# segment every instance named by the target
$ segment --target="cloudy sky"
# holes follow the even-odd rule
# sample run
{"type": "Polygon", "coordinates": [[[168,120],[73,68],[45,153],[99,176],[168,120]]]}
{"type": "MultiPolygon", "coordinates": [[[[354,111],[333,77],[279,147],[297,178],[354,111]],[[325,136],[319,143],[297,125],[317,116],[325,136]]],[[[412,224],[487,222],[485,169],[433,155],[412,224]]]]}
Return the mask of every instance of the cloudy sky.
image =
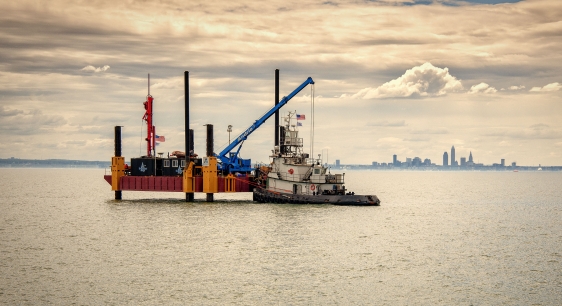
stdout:
{"type": "MultiPolygon", "coordinates": [[[[139,156],[145,152],[142,119],[147,92],[147,73],[151,74],[151,93],[155,99],[155,123],[158,133],[167,139],[157,150],[165,153],[184,148],[183,99],[183,71],[190,71],[192,127],[195,131],[196,153],[204,154],[204,123],[215,126],[215,147],[217,151],[228,143],[227,125],[234,125],[233,138],[271,107],[274,101],[274,69],[280,69],[281,96],[285,96],[310,76],[314,79],[315,125],[315,155],[321,153],[331,162],[338,158],[344,163],[390,162],[394,153],[401,160],[417,156],[441,165],[443,152],[455,146],[458,158],[472,153],[476,162],[488,164],[499,162],[501,158],[523,165],[562,165],[562,0],[482,0],[292,1],[166,1],[20,1],[0,1],[0,124],[1,128],[0,157],[110,160],[113,153],[113,125],[124,125],[124,154],[127,158],[139,156]]],[[[247,140],[242,151],[242,157],[266,163],[273,143],[273,122],[267,122],[247,140]]],[[[311,90],[307,87],[284,108],[307,115],[302,133],[308,147],[311,90]]]]}

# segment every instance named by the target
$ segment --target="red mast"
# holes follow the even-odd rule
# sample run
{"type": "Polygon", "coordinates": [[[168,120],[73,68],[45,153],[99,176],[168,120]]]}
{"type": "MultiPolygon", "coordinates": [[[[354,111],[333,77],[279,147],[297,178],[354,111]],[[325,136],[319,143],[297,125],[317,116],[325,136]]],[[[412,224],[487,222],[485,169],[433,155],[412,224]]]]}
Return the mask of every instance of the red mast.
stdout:
{"type": "Polygon", "coordinates": [[[147,157],[152,157],[152,153],[155,146],[155,128],[153,125],[153,98],[150,94],[150,74],[148,74],[148,91],[147,100],[143,103],[146,111],[143,118],[147,123],[147,136],[145,139],[147,142],[147,157]]]}

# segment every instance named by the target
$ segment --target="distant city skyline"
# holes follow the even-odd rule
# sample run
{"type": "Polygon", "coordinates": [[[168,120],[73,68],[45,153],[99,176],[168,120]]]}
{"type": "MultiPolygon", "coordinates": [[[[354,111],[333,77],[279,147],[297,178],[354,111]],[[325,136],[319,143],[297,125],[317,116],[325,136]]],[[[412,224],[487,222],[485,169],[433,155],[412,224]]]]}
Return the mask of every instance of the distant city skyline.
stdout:
{"type": "Polygon", "coordinates": [[[326,163],[326,166],[331,167],[334,169],[365,170],[411,170],[434,171],[517,171],[562,171],[562,166],[525,165],[519,165],[514,162],[506,165],[503,160],[499,163],[487,164],[477,163],[467,166],[467,163],[456,166],[444,166],[433,163],[428,159],[421,160],[418,156],[413,158],[406,158],[405,162],[397,160],[397,163],[391,162],[383,162],[381,163],[374,161],[370,164],[351,164],[343,163],[339,160],[335,160],[333,164],[326,163]]]}
{"type": "MultiPolygon", "coordinates": [[[[460,156],[460,165],[456,158],[456,150],[453,144],[450,150],[450,154],[451,158],[448,158],[449,155],[447,151],[444,152],[441,166],[448,167],[463,167],[484,166],[484,163],[475,163],[473,156],[472,151],[469,152],[468,162],[465,156],[460,156]]],[[[410,166],[431,165],[436,165],[435,163],[431,163],[431,160],[426,157],[422,163],[420,157],[409,158],[407,157],[405,162],[410,166]]],[[[403,162],[400,161],[397,154],[394,154],[392,158],[392,166],[400,166],[403,162]]],[[[496,165],[505,166],[505,158],[500,158],[498,164],[494,163],[490,165],[496,165]]],[[[511,163],[512,167],[517,165],[517,161],[512,161],[511,163]]],[[[526,166],[532,166],[531,164],[526,166]]]]}
{"type": "MultiPolygon", "coordinates": [[[[506,165],[505,158],[498,158],[499,163],[495,163],[487,164],[474,162],[472,151],[469,151],[468,161],[464,156],[460,156],[460,164],[456,159],[456,150],[453,144],[450,150],[450,154],[451,158],[449,160],[449,152],[445,151],[443,154],[442,165],[437,165],[436,163],[432,163],[431,159],[427,158],[423,159],[419,157],[406,157],[406,161],[401,161],[396,153],[392,155],[392,161],[387,163],[385,162],[380,163],[375,161],[371,162],[371,166],[381,166],[385,167],[387,166],[400,167],[404,166],[409,167],[434,166],[438,166],[450,168],[460,168],[483,167],[511,167],[515,168],[520,166],[523,167],[542,167],[541,163],[533,165],[518,165],[516,161],[513,161],[506,165]]],[[[334,166],[338,167],[342,165],[342,164],[340,159],[336,159],[334,166]]],[[[548,165],[552,167],[562,167],[562,165],[548,165]]]]}

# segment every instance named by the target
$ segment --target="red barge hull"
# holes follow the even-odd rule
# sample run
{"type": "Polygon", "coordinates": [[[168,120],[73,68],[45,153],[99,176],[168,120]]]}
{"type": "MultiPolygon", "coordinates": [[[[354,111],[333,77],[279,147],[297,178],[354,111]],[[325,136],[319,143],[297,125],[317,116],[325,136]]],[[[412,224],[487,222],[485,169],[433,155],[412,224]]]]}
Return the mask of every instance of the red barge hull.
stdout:
{"type": "MultiPolygon", "coordinates": [[[[122,176],[120,179],[120,190],[127,191],[146,191],[169,192],[183,192],[182,187],[182,177],[150,176],[122,176]]],[[[235,183],[235,192],[251,192],[253,189],[249,182],[249,176],[243,176],[241,177],[237,177],[235,183]]],[[[194,177],[194,192],[203,192],[203,177],[194,177]]],[[[226,185],[226,181],[224,177],[220,177],[217,179],[218,191],[219,193],[228,191],[225,190],[226,185]]],[[[104,179],[111,185],[112,179],[112,175],[104,175],[104,179]]]]}

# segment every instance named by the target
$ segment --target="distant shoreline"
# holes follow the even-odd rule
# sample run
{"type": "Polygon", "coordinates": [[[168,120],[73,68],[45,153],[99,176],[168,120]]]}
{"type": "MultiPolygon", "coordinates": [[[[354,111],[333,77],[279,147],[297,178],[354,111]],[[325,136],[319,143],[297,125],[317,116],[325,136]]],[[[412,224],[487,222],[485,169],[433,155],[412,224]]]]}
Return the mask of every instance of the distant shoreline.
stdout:
{"type": "Polygon", "coordinates": [[[6,159],[0,159],[0,168],[107,168],[111,166],[111,162],[107,161],[88,161],[76,160],[54,159],[47,159],[43,160],[37,159],[27,159],[10,158],[6,159]]]}

